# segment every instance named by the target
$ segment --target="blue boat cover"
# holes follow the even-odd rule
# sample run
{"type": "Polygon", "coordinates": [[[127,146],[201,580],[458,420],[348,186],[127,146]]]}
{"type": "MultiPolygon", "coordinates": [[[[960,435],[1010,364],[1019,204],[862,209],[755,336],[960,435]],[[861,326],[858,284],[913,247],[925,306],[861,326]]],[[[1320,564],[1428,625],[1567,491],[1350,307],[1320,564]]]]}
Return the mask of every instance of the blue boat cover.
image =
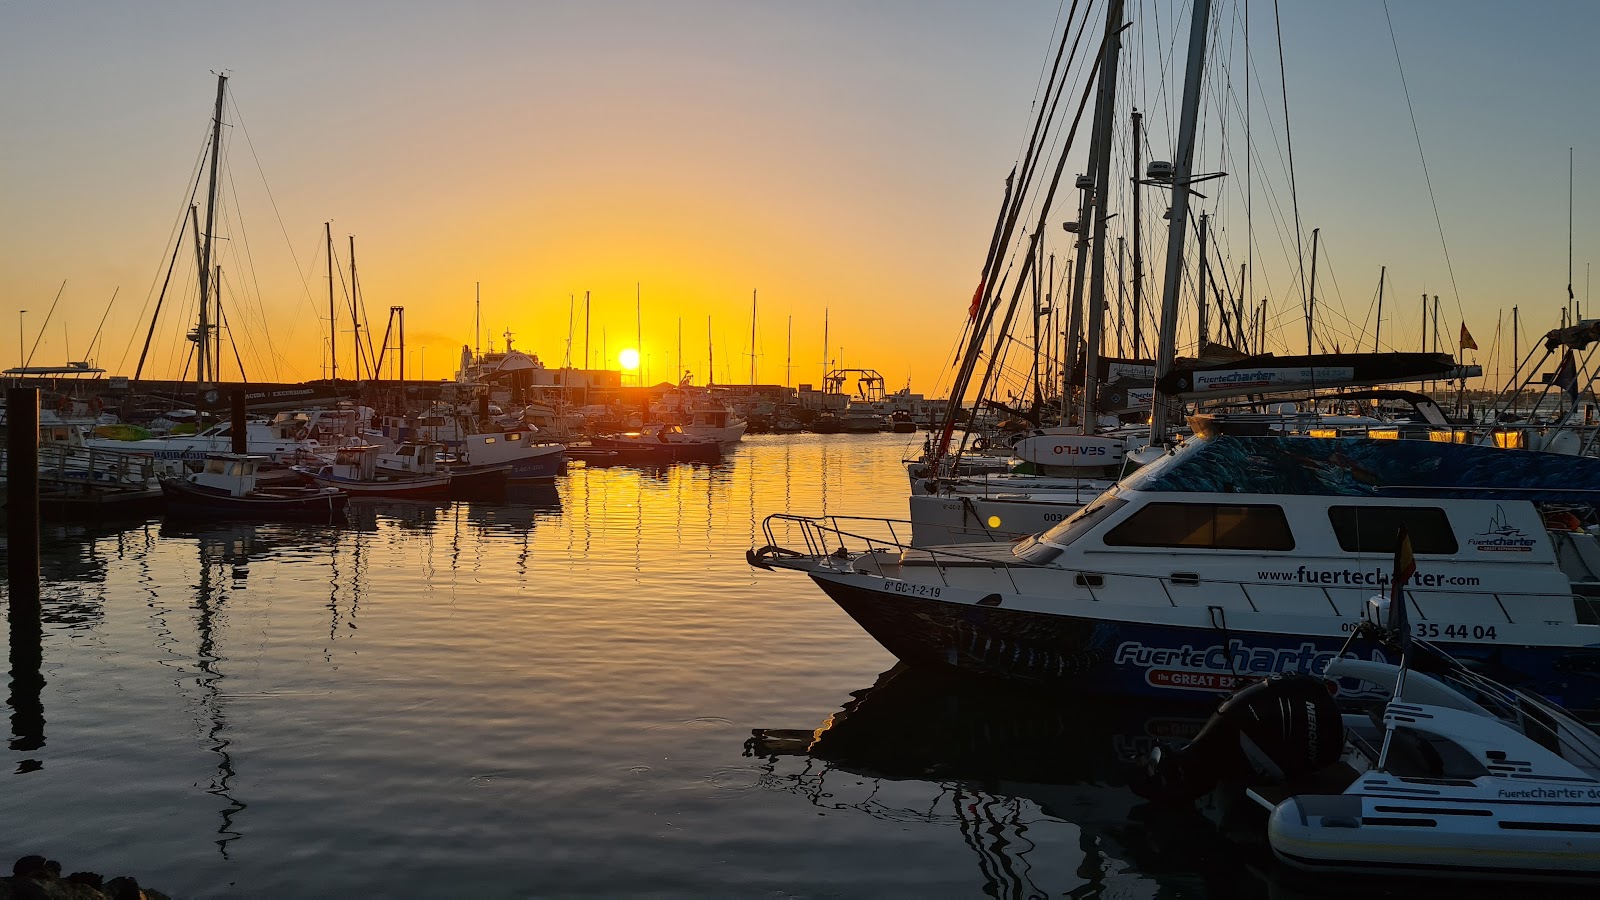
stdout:
{"type": "Polygon", "coordinates": [[[1518,500],[1583,503],[1600,502],[1600,459],[1496,447],[1415,440],[1241,436],[1220,435],[1192,440],[1178,451],[1128,476],[1123,487],[1139,491],[1518,500]]]}

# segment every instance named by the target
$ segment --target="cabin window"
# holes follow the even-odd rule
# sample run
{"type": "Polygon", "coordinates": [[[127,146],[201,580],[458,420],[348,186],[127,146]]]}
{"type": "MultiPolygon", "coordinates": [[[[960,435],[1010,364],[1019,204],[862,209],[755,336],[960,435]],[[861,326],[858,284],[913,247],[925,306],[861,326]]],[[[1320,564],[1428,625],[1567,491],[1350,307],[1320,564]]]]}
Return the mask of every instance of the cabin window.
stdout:
{"type": "Polygon", "coordinates": [[[483,444],[492,444],[496,442],[496,439],[492,437],[487,437],[483,439],[483,444]]]}
{"type": "MultiPolygon", "coordinates": [[[[520,440],[520,434],[516,433],[509,433],[505,435],[506,440],[511,441],[515,441],[520,440]]],[[[491,441],[494,439],[490,439],[491,441]]]]}
{"type": "Polygon", "coordinates": [[[1295,543],[1282,508],[1274,505],[1245,505],[1190,503],[1149,503],[1105,534],[1104,543],[1109,546],[1192,548],[1283,551],[1294,550],[1295,543]]]}
{"type": "Polygon", "coordinates": [[[1397,551],[1397,532],[1403,526],[1407,529],[1414,553],[1435,554],[1455,554],[1458,550],[1458,544],[1444,509],[1433,507],[1412,507],[1364,506],[1333,506],[1327,511],[1340,547],[1347,552],[1391,554],[1397,551]]]}

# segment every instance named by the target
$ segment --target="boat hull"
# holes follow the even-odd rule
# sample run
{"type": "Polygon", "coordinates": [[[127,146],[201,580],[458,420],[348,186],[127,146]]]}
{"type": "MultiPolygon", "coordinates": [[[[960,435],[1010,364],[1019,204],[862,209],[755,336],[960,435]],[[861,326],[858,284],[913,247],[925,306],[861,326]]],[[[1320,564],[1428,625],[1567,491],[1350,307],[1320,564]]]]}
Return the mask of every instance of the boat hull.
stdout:
{"type": "Polygon", "coordinates": [[[343,478],[308,471],[299,470],[314,483],[325,488],[336,488],[357,497],[416,497],[443,496],[449,491],[453,477],[448,474],[429,476],[403,476],[383,477],[370,481],[343,478]]]}
{"type": "MultiPolygon", "coordinates": [[[[1249,679],[1279,672],[1319,672],[1347,643],[1343,633],[1295,634],[1184,626],[1007,609],[995,593],[975,603],[956,602],[875,589],[836,574],[809,572],[826,594],[887,650],[911,665],[949,667],[995,679],[1104,694],[1192,701],[1231,691],[1249,679]]],[[[1600,647],[1440,642],[1453,656],[1505,683],[1542,694],[1570,710],[1600,710],[1600,647]]],[[[918,591],[923,586],[882,579],[862,579],[918,591]]]]}
{"type": "Polygon", "coordinates": [[[658,442],[599,436],[591,439],[591,447],[596,450],[616,452],[617,456],[612,462],[632,464],[660,464],[685,461],[715,463],[722,459],[721,445],[714,441],[668,442],[658,442]]]}
{"type": "Polygon", "coordinates": [[[565,467],[565,457],[564,448],[560,445],[549,445],[543,448],[532,448],[535,452],[509,460],[511,468],[507,476],[510,481],[519,482],[552,482],[562,473],[565,467]]]}
{"type": "Polygon", "coordinates": [[[1289,798],[1274,809],[1268,820],[1268,840],[1276,856],[1288,865],[1305,871],[1466,878],[1494,877],[1589,881],[1600,877],[1600,805],[1600,790],[1591,783],[1576,785],[1522,781],[1499,793],[1577,797],[1580,801],[1497,801],[1490,790],[1479,796],[1448,796],[1436,787],[1425,797],[1354,795],[1314,795],[1289,798]]]}
{"type": "Polygon", "coordinates": [[[236,497],[197,487],[176,479],[164,479],[160,482],[168,514],[229,518],[273,519],[290,518],[325,519],[341,515],[351,496],[343,491],[324,488],[290,489],[280,493],[258,493],[252,496],[236,497]]]}

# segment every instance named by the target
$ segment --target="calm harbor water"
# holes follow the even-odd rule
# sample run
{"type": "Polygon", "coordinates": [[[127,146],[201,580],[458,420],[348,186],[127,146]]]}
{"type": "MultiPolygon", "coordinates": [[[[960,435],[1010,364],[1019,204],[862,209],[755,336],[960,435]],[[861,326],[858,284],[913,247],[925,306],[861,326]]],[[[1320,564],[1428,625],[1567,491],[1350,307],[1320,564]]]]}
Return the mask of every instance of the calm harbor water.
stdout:
{"type": "MultiPolygon", "coordinates": [[[[806,579],[749,569],[742,558],[769,512],[906,515],[901,458],[921,436],[751,436],[719,466],[575,469],[555,485],[494,503],[360,502],[344,527],[143,522],[45,529],[42,725],[14,695],[0,803],[0,852],[45,854],[74,868],[129,875],[176,896],[549,896],[554,895],[1144,897],[1321,895],[1318,882],[1292,878],[1249,844],[1251,818],[1225,808],[1179,813],[1148,808],[1126,788],[1119,756],[1191,734],[1200,720],[1179,712],[1016,692],[903,670],[806,579]]],[[[1418,885],[1377,886],[1364,894],[1418,896],[1418,885]]]]}

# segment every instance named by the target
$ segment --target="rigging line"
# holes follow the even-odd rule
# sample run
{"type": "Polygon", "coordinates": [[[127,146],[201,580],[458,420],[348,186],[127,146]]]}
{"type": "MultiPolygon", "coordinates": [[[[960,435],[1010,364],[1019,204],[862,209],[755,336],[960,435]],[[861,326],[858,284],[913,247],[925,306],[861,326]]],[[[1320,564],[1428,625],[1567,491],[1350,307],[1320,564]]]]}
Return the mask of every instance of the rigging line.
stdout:
{"type": "MultiPolygon", "coordinates": [[[[211,128],[208,120],[200,150],[197,154],[191,174],[191,190],[188,197],[180,206],[179,215],[167,239],[175,245],[181,245],[183,228],[187,222],[189,207],[194,201],[197,194],[211,128]]],[[[156,293],[156,283],[162,280],[163,267],[158,261],[144,302],[135,318],[135,322],[143,320],[152,298],[156,293]]],[[[117,367],[118,371],[125,371],[127,361],[133,345],[137,342],[137,329],[130,329],[129,339],[117,367]]],[[[166,268],[170,274],[170,263],[166,268]]],[[[159,315],[159,304],[157,311],[154,315],[159,315]]],[[[152,320],[152,332],[155,324],[152,320]]],[[[163,252],[162,259],[167,255],[163,252]]]]}
{"type": "MultiPolygon", "coordinates": [[[[1037,120],[1036,110],[1039,103],[1041,90],[1046,90],[1046,74],[1050,73],[1050,80],[1052,84],[1055,77],[1055,68],[1043,60],[1049,60],[1048,49],[1050,44],[1047,40],[1046,50],[1036,82],[1035,92],[1030,101],[1030,114],[1028,118],[1037,120]]],[[[1054,21],[1048,35],[1053,38],[1061,24],[1062,11],[1065,7],[1065,0],[1060,0],[1054,21]]],[[[1068,29],[1072,19],[1075,15],[1079,0],[1073,0],[1073,11],[1068,17],[1068,29]]],[[[1018,157],[1022,156],[1026,151],[1027,141],[1018,148],[1018,157]]]]}
{"type": "MultiPolygon", "coordinates": [[[[960,398],[965,396],[982,350],[983,336],[987,333],[1000,304],[1001,290],[994,285],[1001,262],[998,248],[1012,246],[1012,233],[1025,206],[1023,195],[1033,167],[1031,163],[1022,183],[1009,199],[1009,205],[1003,202],[1000,222],[1004,224],[991,247],[991,258],[985,266],[986,274],[977,319],[963,328],[967,345],[960,368],[955,377],[950,403],[943,420],[940,454],[942,454],[958,414],[960,398]]],[[[1073,125],[1066,139],[1068,150],[1089,94],[1087,85],[1073,125]]],[[[1065,91],[1068,76],[1077,47],[1076,41],[1071,57],[1062,71],[1061,82],[1057,90],[1058,95],[1065,91]]],[[[1007,278],[1014,263],[1017,250],[1014,250],[1004,263],[1007,278]]],[[[1100,58],[1097,54],[1086,83],[1092,82],[1100,58]]],[[[1062,150],[1061,159],[1064,164],[1066,150],[1062,150]]],[[[1008,195],[1013,190],[1008,179],[1008,195]]],[[[1006,279],[1002,277],[999,283],[1003,285],[1006,279]]],[[[1086,14],[1084,28],[1089,22],[1086,14]]]]}
{"type": "MultiPolygon", "coordinates": [[[[1056,54],[1055,69],[1060,72],[1060,84],[1052,77],[1053,92],[1047,112],[1036,120],[1028,152],[1022,162],[1022,179],[1016,197],[1019,205],[1026,199],[1026,218],[1030,218],[1040,199],[1034,191],[1034,177],[1040,161],[1050,158],[1060,144],[1062,135],[1053,125],[1061,97],[1065,95],[1067,87],[1079,83],[1072,76],[1072,70],[1079,62],[1078,52],[1084,37],[1088,32],[1093,6],[1092,1],[1084,10],[1084,21],[1074,32],[1069,18],[1068,30],[1063,32],[1060,46],[1056,54]],[[1076,33],[1064,67],[1061,63],[1062,52],[1066,47],[1068,35],[1076,33]],[[1045,146],[1040,147],[1041,132],[1046,138],[1045,146]]],[[[1020,245],[1011,245],[1013,255],[1021,250],[1020,245]]],[[[1074,2],[1074,15],[1078,4],[1074,2]]]]}
{"type": "Polygon", "coordinates": [[[23,362],[24,367],[30,366],[40,342],[45,336],[48,326],[65,288],[67,281],[64,279],[51,305],[44,322],[39,328],[34,342],[30,347],[27,357],[23,362]]]}
{"type": "MultiPolygon", "coordinates": [[[[249,383],[235,336],[227,319],[226,307],[219,302],[218,309],[221,319],[220,328],[227,331],[229,342],[234,352],[240,375],[241,382],[249,383]]],[[[218,380],[220,381],[220,366],[219,364],[218,380]]]]}
{"type": "Polygon", "coordinates": [[[1458,309],[1458,313],[1464,318],[1459,291],[1453,269],[1443,226],[1422,143],[1418,125],[1404,72],[1398,45],[1389,11],[1387,0],[1384,1],[1384,10],[1403,90],[1425,180],[1440,239],[1447,270],[1458,309]]]}
{"type": "MultiPolygon", "coordinates": [[[[1113,37],[1108,34],[1099,44],[1076,112],[1066,138],[1064,149],[1058,157],[1052,180],[1044,199],[1044,207],[1041,211],[1033,232],[1032,242],[1036,245],[1044,227],[1051,203],[1065,168],[1069,151],[1072,145],[1097,79],[1100,63],[1104,59],[1106,42],[1113,37]]],[[[1037,257],[1037,253],[1030,249],[1025,258],[1000,330],[997,334],[1008,333],[1030,271],[1037,257]]],[[[978,395],[980,399],[986,395],[994,373],[994,360],[980,382],[978,395]]],[[[970,433],[975,427],[978,409],[975,405],[966,430],[970,433]]],[[[999,305],[997,296],[995,306],[999,305]]],[[[991,308],[990,317],[994,314],[991,308]]]]}
{"type": "MultiPolygon", "coordinates": [[[[239,133],[245,138],[247,147],[260,175],[277,222],[279,226],[292,260],[301,279],[302,297],[312,310],[316,311],[316,304],[312,297],[309,286],[288,233],[274,195],[266,181],[264,170],[254,148],[236,101],[229,97],[235,114],[233,124],[237,126],[239,133]]],[[[287,338],[291,345],[300,317],[290,316],[290,333],[287,338]]]]}
{"type": "Polygon", "coordinates": [[[94,348],[99,341],[105,322],[109,315],[113,307],[117,296],[120,291],[120,285],[114,288],[113,295],[107,306],[106,310],[102,317],[92,338],[89,347],[85,352],[84,356],[85,360],[92,360],[94,348]]]}
{"type": "MultiPolygon", "coordinates": [[[[231,165],[224,164],[226,184],[233,200],[232,206],[223,209],[224,227],[231,232],[237,229],[238,239],[229,242],[228,247],[232,258],[238,261],[244,277],[254,288],[254,298],[259,307],[261,293],[258,272],[255,264],[242,213],[243,208],[231,165]]],[[[265,337],[270,357],[272,350],[271,333],[263,309],[261,317],[262,332],[265,337]]],[[[255,343],[251,342],[252,355],[261,370],[265,369],[255,343]]],[[[245,305],[243,319],[245,329],[251,328],[251,310],[245,305]]],[[[249,299],[249,291],[239,290],[236,295],[249,299]]],[[[274,377],[279,374],[274,366],[274,377]]],[[[241,378],[244,371],[241,363],[241,378]]]]}
{"type": "Polygon", "coordinates": [[[1281,32],[1281,17],[1278,0],[1274,0],[1274,17],[1277,47],[1280,66],[1280,84],[1285,122],[1284,133],[1287,150],[1291,198],[1294,214],[1298,271],[1301,283],[1302,313],[1307,316],[1308,338],[1311,330],[1310,316],[1311,312],[1304,260],[1304,241],[1298,202],[1298,195],[1292,147],[1292,131],[1289,124],[1289,112],[1287,98],[1286,69],[1281,32]]]}

